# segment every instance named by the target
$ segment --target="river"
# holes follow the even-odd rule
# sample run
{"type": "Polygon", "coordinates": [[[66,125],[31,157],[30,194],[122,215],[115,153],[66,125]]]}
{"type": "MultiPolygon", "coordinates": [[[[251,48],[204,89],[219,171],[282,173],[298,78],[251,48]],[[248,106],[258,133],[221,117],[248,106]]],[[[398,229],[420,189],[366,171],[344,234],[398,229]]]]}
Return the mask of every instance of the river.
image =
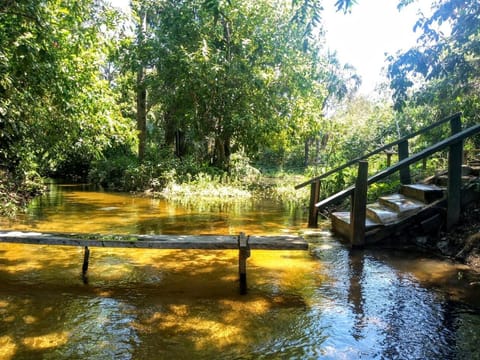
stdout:
{"type": "Polygon", "coordinates": [[[253,251],[248,263],[248,294],[241,296],[238,291],[238,253],[234,251],[202,251],[115,249],[91,248],[89,284],[83,284],[81,277],[83,249],[67,247],[0,244],[0,359],[480,359],[480,277],[462,266],[411,251],[377,250],[352,251],[327,230],[328,224],[315,231],[306,231],[306,213],[269,201],[249,201],[227,205],[201,203],[189,206],[125,194],[92,191],[87,186],[53,186],[48,194],[35,200],[26,214],[13,221],[0,218],[0,228],[49,232],[177,234],[270,234],[301,233],[310,243],[310,251],[253,251]]]}

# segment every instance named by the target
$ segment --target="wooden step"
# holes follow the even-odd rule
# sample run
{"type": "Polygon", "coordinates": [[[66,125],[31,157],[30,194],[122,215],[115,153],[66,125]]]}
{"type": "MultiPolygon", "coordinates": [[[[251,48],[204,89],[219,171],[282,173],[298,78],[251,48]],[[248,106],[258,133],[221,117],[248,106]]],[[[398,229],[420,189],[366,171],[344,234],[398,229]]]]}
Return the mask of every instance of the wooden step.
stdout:
{"type": "Polygon", "coordinates": [[[470,166],[471,170],[471,174],[475,176],[479,176],[480,174],[480,164],[475,164],[470,166]]]}
{"type": "Polygon", "coordinates": [[[399,213],[388,207],[379,203],[375,203],[371,204],[368,204],[366,209],[367,217],[376,223],[380,223],[385,225],[396,222],[399,218],[399,213]]]}
{"type": "Polygon", "coordinates": [[[461,169],[462,173],[461,172],[462,176],[468,176],[472,174],[472,167],[467,165],[462,165],[461,169]]]}
{"type": "MultiPolygon", "coordinates": [[[[334,212],[330,215],[332,227],[333,232],[340,235],[345,239],[349,239],[350,235],[350,212],[347,211],[343,212],[334,212]]],[[[374,221],[366,217],[366,231],[372,230],[382,226],[382,224],[374,221]]]]}
{"type": "Polygon", "coordinates": [[[408,197],[428,204],[444,197],[444,190],[436,185],[418,184],[411,184],[409,185],[402,185],[401,190],[400,188],[400,193],[408,197]]]}
{"type": "Polygon", "coordinates": [[[406,195],[396,193],[391,195],[383,196],[379,198],[379,203],[399,213],[401,217],[414,213],[424,207],[425,204],[423,202],[404,196],[406,195]]]}
{"type": "MultiPolygon", "coordinates": [[[[435,180],[434,184],[440,187],[447,187],[448,185],[448,175],[440,175],[435,178],[435,180]]],[[[469,175],[465,175],[461,177],[461,180],[462,184],[467,184],[471,181],[477,178],[476,176],[469,175]]]]}

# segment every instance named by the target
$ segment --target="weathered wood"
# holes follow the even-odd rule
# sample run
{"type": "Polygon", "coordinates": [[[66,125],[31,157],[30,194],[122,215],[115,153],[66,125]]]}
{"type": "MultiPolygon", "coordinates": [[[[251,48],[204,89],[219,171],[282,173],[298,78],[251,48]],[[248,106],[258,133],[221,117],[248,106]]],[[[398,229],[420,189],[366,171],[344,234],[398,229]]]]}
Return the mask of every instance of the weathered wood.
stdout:
{"type": "Polygon", "coordinates": [[[453,116],[449,119],[450,123],[451,135],[457,134],[458,133],[462,131],[462,126],[460,114],[457,115],[459,116],[453,116]]]}
{"type": "Polygon", "coordinates": [[[316,177],[295,186],[295,189],[299,189],[308,185],[314,182],[325,178],[335,173],[353,165],[357,163],[358,161],[366,159],[372,156],[380,153],[393,147],[398,145],[402,142],[406,141],[410,139],[433,129],[447,122],[457,121],[461,121],[461,113],[459,112],[436,122],[404,137],[391,143],[385,145],[378,148],[373,151],[362,156],[354,159],[334,169],[328,171],[319,176],[316,177]]]}
{"type": "MultiPolygon", "coordinates": [[[[448,173],[447,196],[447,217],[446,222],[447,230],[449,230],[459,221],[461,210],[462,163],[463,161],[463,142],[461,141],[451,145],[448,154],[448,173]]],[[[462,129],[461,119],[455,117],[450,120],[450,126],[452,135],[459,133],[462,129]]]]}
{"type": "Polygon", "coordinates": [[[5,231],[0,231],[0,242],[42,245],[85,246],[84,259],[82,269],[82,278],[84,283],[88,283],[87,275],[90,251],[89,247],[135,248],[140,249],[170,249],[185,250],[189,249],[208,250],[222,250],[235,249],[239,251],[239,263],[240,293],[245,294],[247,290],[246,259],[250,257],[250,249],[277,250],[308,250],[308,243],[300,237],[287,235],[271,236],[254,236],[248,237],[243,233],[238,236],[194,235],[110,235],[88,234],[53,234],[33,232],[5,231]]]}
{"type": "Polygon", "coordinates": [[[463,150],[463,146],[462,142],[460,142],[450,146],[448,157],[448,175],[447,198],[447,230],[449,230],[456,224],[457,224],[460,218],[461,208],[462,166],[463,150]]]}
{"type": "Polygon", "coordinates": [[[239,272],[240,290],[240,294],[243,295],[247,293],[247,271],[246,262],[250,255],[250,250],[248,238],[244,233],[240,233],[238,240],[239,258],[239,272]]]}
{"type": "Polygon", "coordinates": [[[391,160],[392,156],[395,152],[391,149],[387,149],[384,151],[387,157],[386,163],[386,167],[390,167],[391,165],[391,160]]]}
{"type": "Polygon", "coordinates": [[[87,275],[89,263],[90,250],[89,250],[88,246],[85,246],[84,251],[84,258],[82,268],[82,279],[85,284],[88,284],[88,277],[87,275]]]}
{"type": "Polygon", "coordinates": [[[308,227],[311,228],[316,228],[318,224],[318,208],[314,205],[319,201],[320,193],[320,180],[317,181],[311,184],[310,202],[309,205],[309,212],[308,227]]]}
{"type": "MultiPolygon", "coordinates": [[[[404,141],[399,143],[398,146],[398,155],[399,161],[401,161],[408,158],[409,156],[409,150],[408,141],[406,140],[404,141]]],[[[408,165],[406,165],[399,170],[400,174],[400,182],[403,184],[410,184],[411,180],[410,169],[408,165]]]]}
{"type": "MultiPolygon", "coordinates": [[[[102,247],[123,248],[156,249],[193,249],[216,250],[238,249],[238,236],[232,235],[113,235],[85,234],[64,234],[14,231],[0,231],[0,242],[45,245],[76,246],[102,247]]],[[[251,249],[278,250],[304,250],[308,249],[308,244],[302,237],[287,235],[281,235],[277,236],[251,236],[249,241],[251,249]]]]}
{"type": "MultiPolygon", "coordinates": [[[[459,142],[480,132],[480,124],[477,124],[445,139],[432,146],[429,147],[413,155],[406,159],[400,161],[394,165],[376,174],[368,179],[368,183],[369,185],[387,177],[388,176],[398,171],[402,168],[411,164],[413,164],[419,161],[425,157],[429,156],[451,145],[459,142]]],[[[320,209],[332,203],[340,201],[353,193],[355,186],[353,185],[317,203],[316,206],[320,209]]]]}
{"type": "Polygon", "coordinates": [[[368,176],[368,161],[359,161],[358,171],[353,201],[353,205],[351,213],[351,230],[350,239],[352,247],[362,247],[365,243],[365,227],[367,198],[368,182],[367,184],[368,176]]]}

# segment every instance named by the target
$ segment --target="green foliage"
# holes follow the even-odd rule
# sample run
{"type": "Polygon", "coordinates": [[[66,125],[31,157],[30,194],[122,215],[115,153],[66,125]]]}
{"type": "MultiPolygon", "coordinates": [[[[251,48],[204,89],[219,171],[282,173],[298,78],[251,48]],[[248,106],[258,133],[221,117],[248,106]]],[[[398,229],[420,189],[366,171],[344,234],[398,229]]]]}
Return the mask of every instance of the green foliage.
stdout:
{"type": "Polygon", "coordinates": [[[138,86],[147,88],[150,127],[162,128],[163,144],[174,147],[175,143],[180,156],[191,155],[199,162],[209,162],[223,170],[229,170],[230,154],[241,151],[251,158],[256,158],[259,152],[269,148],[291,150],[302,144],[305,137],[319,130],[323,108],[333,93],[344,94],[351,88],[342,85],[351,78],[342,76],[339,64],[332,65],[336,57],[324,55],[321,43],[322,33],[307,31],[305,27],[314,22],[320,27],[320,5],[318,1],[305,2],[233,1],[198,1],[185,2],[135,2],[134,8],[138,23],[136,39],[130,42],[125,70],[136,71],[139,63],[145,67],[145,78],[138,86]],[[178,147],[178,133],[188,139],[187,148],[178,147]],[[146,28],[139,32],[140,21],[146,15],[146,28]]]}
{"type": "MultiPolygon", "coordinates": [[[[252,164],[252,160],[271,168],[298,169],[303,162],[305,141],[332,131],[322,113],[336,98],[347,98],[358,83],[352,68],[343,66],[322,48],[321,1],[224,1],[200,0],[176,2],[140,0],[132,2],[134,32],[127,31],[128,23],[101,0],[47,0],[39,2],[22,0],[1,2],[0,7],[0,146],[0,164],[20,175],[35,171],[41,174],[80,180],[87,175],[92,182],[114,189],[157,192],[172,184],[187,183],[201,188],[208,181],[251,190],[262,187],[261,174],[252,164]],[[147,89],[147,125],[145,131],[133,129],[140,108],[135,96],[147,89]],[[136,134],[142,134],[142,162],[132,150],[138,143],[136,134]]],[[[338,9],[348,9],[354,1],[337,1],[338,9]]]]}
{"type": "Polygon", "coordinates": [[[442,0],[434,4],[433,12],[430,17],[421,16],[416,25],[416,29],[420,32],[417,46],[389,58],[389,76],[391,80],[396,109],[404,111],[409,108],[419,107],[439,119],[461,110],[469,123],[477,123],[479,119],[479,106],[480,102],[478,89],[480,64],[478,60],[480,53],[480,3],[476,0],[459,1],[455,0],[442,0]]]}
{"type": "Polygon", "coordinates": [[[35,195],[40,193],[44,190],[44,186],[42,180],[38,174],[32,171],[25,173],[21,176],[15,175],[3,169],[0,169],[0,216],[12,218],[16,217],[18,213],[24,210],[29,200],[35,195]]]}
{"type": "Polygon", "coordinates": [[[123,154],[120,154],[103,159],[100,159],[94,162],[88,176],[89,181],[93,183],[113,190],[118,189],[125,189],[125,178],[127,170],[133,166],[134,168],[137,161],[135,156],[123,154]]]}
{"type": "Polygon", "coordinates": [[[99,69],[109,49],[108,29],[115,25],[115,14],[99,2],[91,0],[70,0],[56,1],[50,0],[42,2],[22,1],[8,1],[0,4],[0,60],[0,162],[12,170],[29,165],[43,174],[62,169],[77,168],[79,163],[100,157],[103,150],[119,139],[130,136],[130,127],[121,117],[107,82],[100,77],[99,69]]]}
{"type": "Polygon", "coordinates": [[[250,182],[254,182],[259,179],[261,174],[260,171],[251,165],[250,160],[243,152],[233,153],[230,159],[230,165],[229,172],[231,178],[237,181],[250,182]]]}

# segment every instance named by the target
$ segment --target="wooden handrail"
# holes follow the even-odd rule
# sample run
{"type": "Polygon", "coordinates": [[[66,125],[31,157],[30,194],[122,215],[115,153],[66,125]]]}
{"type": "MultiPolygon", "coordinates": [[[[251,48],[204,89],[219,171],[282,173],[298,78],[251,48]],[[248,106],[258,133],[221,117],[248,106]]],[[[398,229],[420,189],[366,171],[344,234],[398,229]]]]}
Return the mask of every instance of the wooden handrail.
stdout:
{"type": "Polygon", "coordinates": [[[452,115],[438,121],[432,124],[410,134],[400,139],[386,145],[384,145],[360,157],[354,159],[338,167],[328,171],[318,176],[300,184],[295,186],[296,191],[297,190],[315,182],[325,178],[331,175],[355,164],[362,160],[366,159],[370,157],[408,140],[414,137],[424,133],[436,127],[454,119],[461,116],[460,112],[452,115]]]}
{"type": "MultiPolygon", "coordinates": [[[[400,161],[394,165],[368,178],[367,183],[369,185],[381,180],[405,167],[417,162],[447,147],[457,143],[480,132],[480,124],[477,124],[445,139],[407,158],[400,161]]],[[[349,187],[315,204],[315,205],[319,210],[330,204],[341,200],[352,194],[355,189],[355,184],[349,187]]]]}

